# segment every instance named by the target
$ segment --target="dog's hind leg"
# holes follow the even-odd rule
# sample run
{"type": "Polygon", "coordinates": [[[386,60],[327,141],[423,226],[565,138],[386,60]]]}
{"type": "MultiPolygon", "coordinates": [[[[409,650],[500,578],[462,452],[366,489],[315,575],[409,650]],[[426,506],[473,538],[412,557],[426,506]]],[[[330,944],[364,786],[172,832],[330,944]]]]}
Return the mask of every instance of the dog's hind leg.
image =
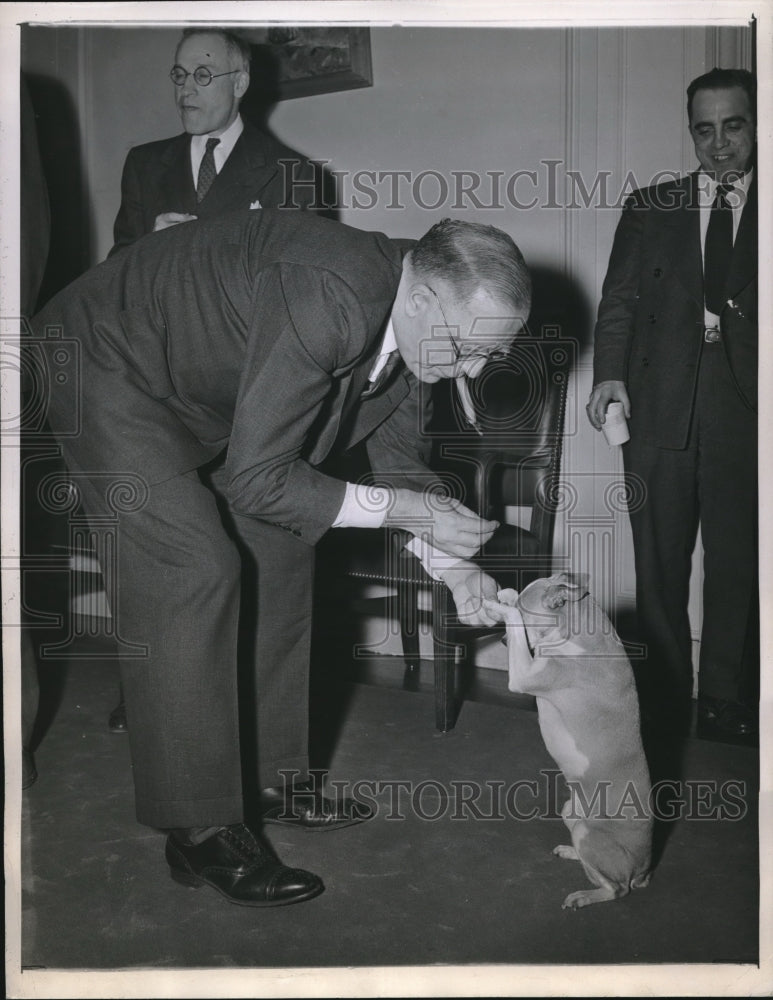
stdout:
{"type": "Polygon", "coordinates": [[[581,860],[575,848],[571,845],[560,844],[553,849],[553,854],[564,859],[579,861],[581,860]]]}
{"type": "MultiPolygon", "coordinates": [[[[575,909],[596,903],[614,900],[628,894],[630,877],[629,862],[625,851],[607,831],[589,825],[586,821],[578,820],[572,823],[571,829],[574,856],[580,861],[589,880],[597,888],[577,891],[568,895],[562,904],[563,908],[575,909]]],[[[573,856],[563,851],[560,856],[567,857],[573,856]]]]}

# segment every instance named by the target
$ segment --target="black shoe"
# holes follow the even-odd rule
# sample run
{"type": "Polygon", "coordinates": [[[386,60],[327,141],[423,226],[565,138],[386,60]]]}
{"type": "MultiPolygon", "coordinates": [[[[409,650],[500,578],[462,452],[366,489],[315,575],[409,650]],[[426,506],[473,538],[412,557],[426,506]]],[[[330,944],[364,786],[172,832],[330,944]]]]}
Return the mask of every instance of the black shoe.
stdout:
{"type": "Polygon", "coordinates": [[[299,826],[309,830],[329,830],[357,824],[372,818],[374,812],[371,808],[348,797],[326,798],[311,780],[300,783],[263,789],[259,795],[259,806],[263,822],[299,826]]]}
{"type": "Polygon", "coordinates": [[[169,834],[166,843],[166,857],[172,879],[193,889],[207,884],[235,904],[260,907],[286,905],[311,899],[324,891],[324,885],[318,877],[310,872],[285,866],[273,854],[268,847],[263,845],[243,823],[222,828],[199,844],[186,843],[176,832],[169,834]]]}
{"type": "Polygon", "coordinates": [[[758,737],[758,719],[756,711],[742,703],[700,695],[698,703],[697,736],[701,739],[735,743],[742,745],[754,745],[758,737]]]}
{"type": "Polygon", "coordinates": [[[125,703],[123,700],[114,708],[110,714],[108,724],[109,731],[113,733],[124,733],[128,732],[128,728],[125,703]]]}

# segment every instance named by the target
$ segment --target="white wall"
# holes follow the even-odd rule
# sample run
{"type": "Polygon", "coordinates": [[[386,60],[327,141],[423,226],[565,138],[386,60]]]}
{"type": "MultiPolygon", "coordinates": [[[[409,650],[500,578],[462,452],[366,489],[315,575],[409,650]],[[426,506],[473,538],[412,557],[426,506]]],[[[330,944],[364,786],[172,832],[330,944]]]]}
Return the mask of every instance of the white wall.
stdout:
{"type": "MultiPolygon", "coordinates": [[[[592,350],[590,333],[619,210],[618,196],[630,171],[639,185],[649,183],[661,170],[684,172],[695,166],[685,122],[684,91],[689,80],[714,65],[750,65],[750,41],[747,29],[703,27],[506,29],[496,28],[371,28],[373,87],[287,101],[277,106],[269,122],[274,133],[289,145],[343,173],[344,222],[398,236],[418,236],[444,214],[491,223],[511,232],[531,266],[553,272],[557,281],[572,282],[588,312],[569,398],[564,476],[576,492],[576,504],[561,515],[556,537],[557,554],[568,554],[576,568],[590,571],[596,593],[609,609],[633,606],[634,580],[628,521],[614,493],[622,467],[619,450],[610,450],[584,419],[584,406],[590,390],[592,350]],[[359,171],[436,171],[448,184],[449,197],[432,212],[418,203],[409,183],[401,182],[402,208],[389,207],[389,185],[374,183],[379,200],[369,209],[353,207],[352,177],[359,171]],[[536,184],[524,174],[514,191],[522,201],[536,194],[539,203],[527,210],[504,202],[499,208],[480,208],[454,199],[454,178],[463,170],[484,178],[478,193],[485,204],[491,201],[491,172],[500,171],[505,181],[520,171],[537,171],[536,184]],[[609,206],[585,205],[568,171],[578,171],[586,190],[592,191],[595,177],[605,171],[609,206]]],[[[179,30],[175,28],[115,28],[59,29],[60,41],[45,36],[50,29],[34,28],[25,50],[28,67],[64,73],[80,110],[82,156],[90,217],[93,262],[103,258],[111,245],[111,226],[120,201],[120,172],[126,152],[133,145],[179,132],[168,75],[179,30]],[[67,65],[57,65],[56,52],[67,50],[67,65]],[[78,57],[72,60],[72,36],[76,36],[78,57]]],[[[425,203],[438,199],[438,181],[428,174],[418,193],[425,203]]],[[[696,629],[701,612],[697,590],[691,608],[696,629]]]]}

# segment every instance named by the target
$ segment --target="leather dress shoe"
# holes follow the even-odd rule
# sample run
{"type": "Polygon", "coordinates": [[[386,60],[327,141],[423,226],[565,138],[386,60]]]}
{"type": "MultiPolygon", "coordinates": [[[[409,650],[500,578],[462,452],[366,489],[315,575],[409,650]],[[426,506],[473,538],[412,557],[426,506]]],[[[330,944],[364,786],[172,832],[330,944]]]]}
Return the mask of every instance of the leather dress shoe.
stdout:
{"type": "Polygon", "coordinates": [[[235,904],[259,907],[287,905],[311,899],[324,891],[324,885],[319,877],[305,870],[286,867],[254,835],[243,823],[221,828],[199,844],[188,843],[175,831],[167,837],[165,854],[172,879],[195,890],[207,884],[235,904]]]}
{"type": "Polygon", "coordinates": [[[108,725],[109,731],[113,733],[124,733],[128,732],[128,728],[125,703],[122,699],[119,704],[113,709],[109,716],[108,725]]]}
{"type": "Polygon", "coordinates": [[[749,744],[758,737],[758,719],[755,711],[745,704],[729,700],[719,699],[706,696],[699,696],[698,703],[697,736],[702,739],[749,744]]]}
{"type": "Polygon", "coordinates": [[[284,786],[277,786],[261,790],[258,804],[263,822],[299,826],[308,830],[329,830],[357,824],[372,818],[373,809],[349,797],[337,797],[333,799],[325,797],[311,780],[284,786]]]}

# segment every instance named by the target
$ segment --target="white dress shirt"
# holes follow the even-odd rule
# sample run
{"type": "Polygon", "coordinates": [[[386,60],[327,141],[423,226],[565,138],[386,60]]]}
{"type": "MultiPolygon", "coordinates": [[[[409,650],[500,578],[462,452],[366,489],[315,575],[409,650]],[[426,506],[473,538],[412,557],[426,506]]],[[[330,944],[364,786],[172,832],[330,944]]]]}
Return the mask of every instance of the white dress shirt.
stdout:
{"type": "Polygon", "coordinates": [[[206,143],[209,138],[216,138],[220,140],[214,151],[215,173],[219,173],[227,160],[244,128],[243,122],[239,114],[235,119],[221,135],[208,134],[192,136],[190,150],[191,164],[194,187],[197,187],[199,169],[206,150],[206,143]]]}

